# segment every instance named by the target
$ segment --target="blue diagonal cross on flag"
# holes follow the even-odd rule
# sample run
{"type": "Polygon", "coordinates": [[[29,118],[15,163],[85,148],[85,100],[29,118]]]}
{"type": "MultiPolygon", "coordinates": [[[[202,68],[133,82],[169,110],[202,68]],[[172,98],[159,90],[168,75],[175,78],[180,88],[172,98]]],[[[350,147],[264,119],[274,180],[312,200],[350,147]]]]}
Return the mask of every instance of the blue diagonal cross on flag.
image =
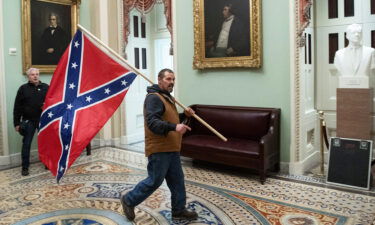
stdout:
{"type": "Polygon", "coordinates": [[[53,75],[49,90],[47,94],[40,121],[38,139],[38,146],[39,156],[41,160],[50,170],[57,179],[58,182],[75,160],[112,115],[121,103],[130,86],[137,75],[129,69],[127,65],[113,57],[79,30],[78,30],[67,49],[63,55],[53,75]]]}

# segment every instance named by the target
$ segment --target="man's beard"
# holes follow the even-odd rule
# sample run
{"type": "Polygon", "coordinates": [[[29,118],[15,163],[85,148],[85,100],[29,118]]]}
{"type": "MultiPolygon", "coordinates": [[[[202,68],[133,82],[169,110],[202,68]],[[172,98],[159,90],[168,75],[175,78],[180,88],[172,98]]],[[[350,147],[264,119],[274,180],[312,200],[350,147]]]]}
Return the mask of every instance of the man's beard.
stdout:
{"type": "Polygon", "coordinates": [[[174,85],[169,85],[168,87],[168,91],[171,93],[173,90],[174,85]]]}

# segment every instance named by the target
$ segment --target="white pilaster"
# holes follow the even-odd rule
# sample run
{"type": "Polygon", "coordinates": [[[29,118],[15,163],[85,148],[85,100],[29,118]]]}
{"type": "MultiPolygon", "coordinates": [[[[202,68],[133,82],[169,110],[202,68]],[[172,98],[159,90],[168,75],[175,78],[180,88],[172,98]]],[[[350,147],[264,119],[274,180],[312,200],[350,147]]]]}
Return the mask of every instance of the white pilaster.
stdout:
{"type": "MultiPolygon", "coordinates": [[[[177,60],[178,58],[178,50],[177,45],[178,47],[177,34],[177,26],[176,28],[177,22],[176,10],[177,0],[173,0],[171,1],[172,7],[172,24],[173,36],[172,34],[171,39],[173,42],[173,71],[177,71],[177,77],[178,75],[178,70],[179,72],[177,60]]],[[[179,84],[178,82],[174,90],[175,96],[177,100],[179,96],[179,84]]]]}
{"type": "MultiPolygon", "coordinates": [[[[91,14],[93,18],[92,19],[93,23],[92,24],[93,33],[104,43],[108,45],[109,41],[108,22],[108,0],[95,0],[91,2],[92,6],[92,10],[91,14]]],[[[111,122],[111,118],[104,126],[100,132],[99,135],[100,138],[99,143],[100,146],[109,145],[111,144],[112,133],[111,122]]]]}
{"type": "Polygon", "coordinates": [[[1,161],[0,159],[0,165],[5,165],[10,163],[9,156],[8,136],[7,125],[6,102],[5,76],[4,61],[4,47],[3,42],[4,40],[3,35],[4,37],[3,24],[3,1],[0,1],[0,50],[2,50],[0,53],[0,147],[3,151],[0,151],[0,156],[3,156],[1,161]]]}
{"type": "Polygon", "coordinates": [[[299,136],[298,115],[299,115],[298,92],[296,92],[298,85],[297,74],[297,70],[296,66],[298,63],[295,59],[297,55],[298,51],[296,34],[298,17],[298,13],[296,9],[298,5],[297,0],[290,2],[289,6],[290,28],[290,60],[290,71],[291,93],[291,101],[290,99],[291,105],[291,133],[290,135],[291,139],[290,150],[290,166],[289,170],[293,175],[294,171],[291,171],[293,165],[298,159],[299,136]]]}

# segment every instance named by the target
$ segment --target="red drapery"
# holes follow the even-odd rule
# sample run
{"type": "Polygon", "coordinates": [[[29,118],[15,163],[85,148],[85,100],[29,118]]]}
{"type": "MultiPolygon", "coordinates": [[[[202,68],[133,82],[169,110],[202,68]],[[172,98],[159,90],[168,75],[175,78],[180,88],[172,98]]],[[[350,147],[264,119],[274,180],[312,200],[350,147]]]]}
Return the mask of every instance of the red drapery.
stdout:
{"type": "Polygon", "coordinates": [[[173,35],[172,18],[172,0],[163,0],[164,6],[165,6],[164,13],[166,17],[167,24],[166,24],[171,36],[171,42],[170,51],[170,55],[173,55],[173,35]]]}
{"type": "MultiPolygon", "coordinates": [[[[128,41],[128,37],[130,33],[129,24],[130,26],[130,19],[129,15],[131,10],[134,8],[141,12],[147,13],[151,11],[153,7],[156,2],[156,0],[123,0],[123,10],[124,20],[123,27],[124,33],[123,31],[124,47],[126,48],[128,41]]],[[[171,35],[171,49],[170,53],[173,54],[172,32],[172,0],[162,0],[164,4],[165,8],[164,13],[166,17],[167,23],[166,25],[171,35]]]]}
{"type": "Polygon", "coordinates": [[[128,5],[130,10],[134,8],[135,8],[140,11],[142,11],[146,13],[148,13],[152,8],[156,2],[156,0],[125,0],[123,1],[127,3],[125,4],[128,5]]]}
{"type": "Polygon", "coordinates": [[[299,42],[299,46],[302,47],[305,45],[305,40],[302,34],[307,26],[309,26],[311,17],[310,13],[310,9],[313,3],[313,0],[299,0],[299,25],[298,34],[299,42]]]}
{"type": "Polygon", "coordinates": [[[310,13],[309,11],[311,7],[312,3],[312,1],[310,0],[300,0],[300,8],[299,6],[300,13],[299,11],[300,18],[300,22],[301,24],[305,24],[310,22],[310,13]]]}

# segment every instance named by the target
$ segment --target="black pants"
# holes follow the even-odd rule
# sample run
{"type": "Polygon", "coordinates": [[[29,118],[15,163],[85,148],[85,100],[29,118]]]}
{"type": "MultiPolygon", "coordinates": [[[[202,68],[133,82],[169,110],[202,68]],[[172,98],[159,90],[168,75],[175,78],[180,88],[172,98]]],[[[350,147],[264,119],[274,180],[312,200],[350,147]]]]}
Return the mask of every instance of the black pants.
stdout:
{"type": "Polygon", "coordinates": [[[23,138],[22,153],[21,152],[22,162],[22,168],[25,169],[29,167],[30,161],[30,151],[31,145],[33,138],[35,132],[37,127],[37,123],[32,121],[28,121],[26,126],[25,133],[25,134],[23,138]]]}

